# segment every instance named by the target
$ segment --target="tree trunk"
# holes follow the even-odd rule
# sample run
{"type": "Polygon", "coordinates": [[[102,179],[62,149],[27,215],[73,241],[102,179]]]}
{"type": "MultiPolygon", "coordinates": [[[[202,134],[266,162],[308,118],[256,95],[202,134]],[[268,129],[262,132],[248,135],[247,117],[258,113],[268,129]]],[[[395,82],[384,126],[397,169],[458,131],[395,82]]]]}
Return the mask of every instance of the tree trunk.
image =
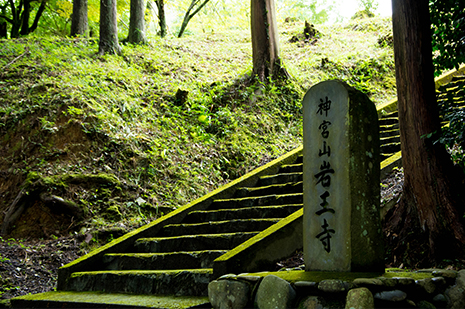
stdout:
{"type": "Polygon", "coordinates": [[[33,32],[37,29],[39,20],[43,13],[46,7],[46,4],[47,0],[42,0],[41,4],[39,7],[34,19],[33,23],[29,29],[28,33],[32,33],[33,32]]]}
{"type": "Polygon", "coordinates": [[[73,37],[79,36],[88,37],[88,4],[87,0],[73,0],[73,8],[71,24],[71,29],[70,36],[73,37]]]}
{"type": "Polygon", "coordinates": [[[3,38],[7,39],[7,23],[5,22],[0,22],[0,39],[3,38]]]}
{"type": "Polygon", "coordinates": [[[128,42],[138,44],[145,44],[147,41],[146,37],[145,22],[145,18],[146,0],[131,0],[130,5],[130,22],[129,27],[128,42]]]}
{"type": "Polygon", "coordinates": [[[201,3],[200,4],[201,0],[192,0],[192,1],[189,7],[186,12],[180,29],[178,34],[178,38],[181,38],[186,29],[189,22],[209,1],[210,0],[205,0],[201,3]],[[194,10],[194,6],[198,5],[198,7],[194,10]],[[193,9],[194,11],[192,12],[193,9]]]}
{"type": "Polygon", "coordinates": [[[433,144],[431,136],[440,131],[440,121],[436,99],[432,59],[431,37],[428,0],[392,0],[393,12],[393,27],[398,103],[404,183],[403,194],[400,204],[390,215],[386,227],[389,242],[395,256],[411,266],[420,266],[420,262],[432,263],[461,254],[465,243],[462,214],[463,210],[458,210],[456,206],[462,205],[458,195],[460,188],[463,192],[463,184],[456,179],[458,175],[448,154],[443,145],[439,143],[433,144]],[[407,257],[409,252],[422,253],[421,257],[407,257]]]}
{"type": "Polygon", "coordinates": [[[251,31],[252,39],[253,61],[253,73],[260,81],[265,82],[270,78],[277,79],[289,77],[287,72],[283,67],[279,55],[279,46],[275,7],[274,0],[251,0],[251,31]]]}
{"type": "Polygon", "coordinates": [[[160,30],[160,37],[165,37],[167,33],[166,18],[164,6],[164,0],[157,0],[156,2],[158,10],[158,14],[160,30]]]}
{"type": "Polygon", "coordinates": [[[24,36],[28,34],[29,34],[29,21],[31,8],[30,4],[30,0],[24,0],[24,8],[21,14],[21,29],[20,34],[24,36]]]}
{"type": "Polygon", "coordinates": [[[100,0],[100,30],[99,51],[99,55],[103,55],[105,53],[114,53],[118,54],[122,51],[118,40],[117,25],[117,21],[116,0],[100,0]]]}

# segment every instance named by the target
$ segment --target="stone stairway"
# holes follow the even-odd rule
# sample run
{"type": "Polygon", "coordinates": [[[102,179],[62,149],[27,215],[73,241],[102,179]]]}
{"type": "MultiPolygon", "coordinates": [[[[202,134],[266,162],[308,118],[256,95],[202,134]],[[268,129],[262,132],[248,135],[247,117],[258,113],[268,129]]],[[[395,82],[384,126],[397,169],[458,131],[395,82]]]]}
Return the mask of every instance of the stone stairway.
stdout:
{"type": "Polygon", "coordinates": [[[207,209],[189,212],[180,223],[164,225],[156,235],[136,239],[134,244],[123,252],[103,254],[101,266],[99,270],[72,273],[67,283],[67,289],[74,291],[101,291],[117,293],[164,294],[200,296],[207,296],[207,286],[211,279],[213,261],[230,250],[291,214],[302,207],[302,157],[300,156],[294,164],[282,166],[277,174],[260,177],[255,187],[239,187],[231,198],[214,200],[207,209]]]}
{"type": "MultiPolygon", "coordinates": [[[[232,269],[235,273],[248,271],[245,266],[253,265],[253,271],[269,270],[270,262],[263,264],[263,255],[269,256],[272,245],[280,251],[271,258],[277,259],[278,255],[291,254],[302,245],[298,230],[302,213],[303,194],[302,173],[302,146],[295,150],[185,206],[98,249],[59,269],[57,292],[26,296],[13,299],[11,303],[13,307],[47,307],[51,306],[84,307],[97,307],[104,303],[106,307],[119,306],[165,308],[208,308],[207,288],[210,281],[232,269]],[[299,238],[300,242],[290,243],[290,233],[297,233],[291,238],[299,238]],[[277,231],[279,240],[268,238],[277,231]],[[256,256],[257,248],[263,252],[256,256]],[[256,246],[268,241],[268,245],[256,246]],[[236,261],[228,261],[232,256],[236,261]],[[135,293],[139,300],[134,300],[135,293]]],[[[396,102],[392,101],[378,108],[381,149],[381,178],[385,177],[392,168],[400,164],[400,141],[396,102]]],[[[447,87],[460,93],[465,87],[465,77],[455,77],[447,87]]]]}

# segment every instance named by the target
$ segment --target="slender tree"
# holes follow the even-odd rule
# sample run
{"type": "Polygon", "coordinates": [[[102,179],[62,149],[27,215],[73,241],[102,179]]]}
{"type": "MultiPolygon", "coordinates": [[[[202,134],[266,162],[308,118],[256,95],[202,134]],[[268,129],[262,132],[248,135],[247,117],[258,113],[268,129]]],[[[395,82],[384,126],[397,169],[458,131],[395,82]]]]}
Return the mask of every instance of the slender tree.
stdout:
{"type": "Polygon", "coordinates": [[[71,30],[70,35],[73,37],[77,36],[81,36],[88,37],[88,4],[87,0],[73,0],[73,9],[71,21],[71,30]]]}
{"type": "Polygon", "coordinates": [[[182,37],[185,31],[190,20],[211,0],[192,0],[184,16],[184,18],[180,29],[178,34],[178,38],[182,37]]]}
{"type": "Polygon", "coordinates": [[[166,18],[165,11],[165,7],[164,0],[155,0],[156,3],[158,11],[158,15],[160,30],[160,35],[162,38],[166,36],[167,32],[166,18]]]}
{"type": "Polygon", "coordinates": [[[130,21],[129,26],[128,41],[131,43],[140,44],[144,44],[147,42],[146,35],[145,19],[146,1],[144,0],[130,0],[130,21]]]}
{"type": "Polygon", "coordinates": [[[253,62],[253,73],[260,81],[265,82],[270,78],[277,79],[286,78],[289,76],[282,64],[282,62],[279,56],[279,47],[277,26],[275,5],[274,0],[251,0],[251,32],[252,40],[253,62]]]}
{"type": "Polygon", "coordinates": [[[116,0],[100,0],[100,29],[99,52],[100,56],[105,53],[115,53],[119,54],[121,50],[118,39],[117,26],[117,19],[116,0]]]}
{"type": "Polygon", "coordinates": [[[409,252],[423,252],[423,263],[439,262],[443,259],[463,254],[465,241],[463,222],[463,196],[460,198],[459,191],[464,192],[463,177],[454,167],[446,150],[441,144],[432,142],[433,138],[426,138],[440,131],[440,119],[436,100],[432,58],[432,50],[428,0],[392,0],[393,14],[393,29],[400,130],[402,153],[402,162],[404,170],[404,185],[402,198],[398,206],[391,214],[387,222],[386,233],[396,256],[408,264],[421,264],[421,259],[409,260],[409,252]]]}

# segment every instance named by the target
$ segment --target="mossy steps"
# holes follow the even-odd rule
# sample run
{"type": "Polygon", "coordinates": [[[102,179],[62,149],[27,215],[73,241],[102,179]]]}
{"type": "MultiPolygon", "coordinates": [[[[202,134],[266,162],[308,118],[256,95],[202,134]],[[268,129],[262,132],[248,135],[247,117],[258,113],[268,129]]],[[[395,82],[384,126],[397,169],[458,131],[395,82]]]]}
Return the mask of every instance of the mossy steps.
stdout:
{"type": "Polygon", "coordinates": [[[167,296],[154,295],[110,293],[98,292],[77,292],[67,291],[63,292],[50,292],[33,295],[29,295],[18,297],[12,300],[12,305],[16,308],[148,308],[171,309],[196,308],[210,308],[209,305],[208,297],[178,296],[167,295],[167,296]]]}
{"type": "MultiPolygon", "coordinates": [[[[170,308],[190,308],[200,304],[181,302],[182,297],[205,301],[201,304],[209,306],[206,300],[208,282],[223,273],[270,270],[270,265],[277,257],[290,254],[302,246],[302,193],[301,189],[302,175],[302,147],[300,147],[187,205],[96,250],[61,268],[59,272],[57,292],[30,296],[26,299],[11,300],[13,307],[33,307],[35,298],[40,302],[59,306],[70,302],[63,295],[74,295],[77,303],[107,304],[105,298],[119,297],[120,293],[131,293],[126,302],[116,304],[134,306],[128,301],[134,297],[141,300],[140,307],[170,308]],[[171,301],[164,304],[142,304],[146,296],[139,294],[161,294],[179,296],[152,296],[171,301]],[[80,294],[94,299],[88,302],[81,301],[80,294]],[[61,294],[63,302],[56,300],[61,294]],[[105,291],[100,293],[87,291],[105,291]],[[243,223],[245,228],[238,228],[243,223]]],[[[401,158],[396,107],[396,100],[378,107],[382,153],[382,178],[394,167],[400,165],[401,158]]],[[[452,82],[464,80],[455,78],[452,82]]],[[[453,77],[447,76],[449,82],[453,77]]],[[[458,85],[452,89],[459,89],[458,85]]]]}

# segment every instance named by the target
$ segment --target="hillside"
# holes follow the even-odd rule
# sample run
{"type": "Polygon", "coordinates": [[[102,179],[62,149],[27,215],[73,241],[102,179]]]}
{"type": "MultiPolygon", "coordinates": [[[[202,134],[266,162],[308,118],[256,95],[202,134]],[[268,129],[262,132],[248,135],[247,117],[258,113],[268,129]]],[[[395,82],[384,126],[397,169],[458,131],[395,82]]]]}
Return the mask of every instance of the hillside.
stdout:
{"type": "Polygon", "coordinates": [[[95,40],[31,37],[15,40],[0,40],[0,220],[4,237],[39,239],[49,239],[76,234],[82,243],[82,253],[87,251],[89,243],[106,241],[122,234],[190,201],[299,145],[302,137],[301,98],[309,87],[323,80],[338,78],[367,93],[376,104],[382,103],[395,97],[394,59],[389,37],[391,30],[391,19],[361,19],[329,26],[317,25],[318,34],[307,41],[303,40],[303,22],[290,22],[279,25],[282,57],[293,78],[287,83],[262,85],[250,82],[251,60],[250,34],[246,32],[211,33],[178,39],[172,38],[154,40],[147,46],[124,46],[122,55],[95,56],[99,46],[95,40]]]}

